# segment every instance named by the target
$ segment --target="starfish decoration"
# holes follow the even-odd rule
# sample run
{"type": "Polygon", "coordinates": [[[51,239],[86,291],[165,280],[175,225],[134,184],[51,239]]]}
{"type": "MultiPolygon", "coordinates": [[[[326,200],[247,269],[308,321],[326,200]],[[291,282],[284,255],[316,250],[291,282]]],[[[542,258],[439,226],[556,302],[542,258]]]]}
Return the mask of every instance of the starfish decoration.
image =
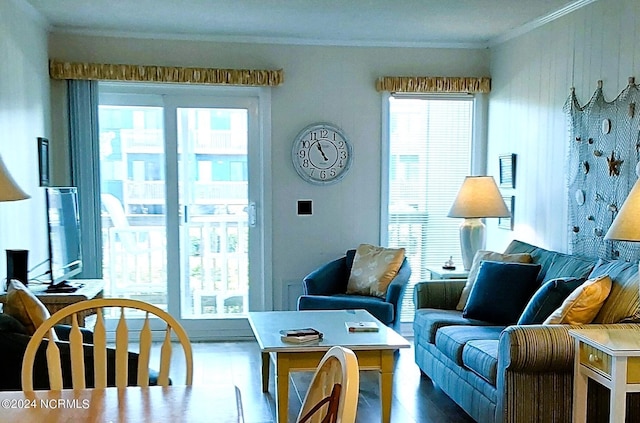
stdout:
{"type": "Polygon", "coordinates": [[[619,176],[620,172],[620,167],[624,162],[624,160],[616,159],[615,156],[615,152],[613,151],[612,150],[611,157],[607,157],[607,161],[609,173],[610,176],[619,176]]]}

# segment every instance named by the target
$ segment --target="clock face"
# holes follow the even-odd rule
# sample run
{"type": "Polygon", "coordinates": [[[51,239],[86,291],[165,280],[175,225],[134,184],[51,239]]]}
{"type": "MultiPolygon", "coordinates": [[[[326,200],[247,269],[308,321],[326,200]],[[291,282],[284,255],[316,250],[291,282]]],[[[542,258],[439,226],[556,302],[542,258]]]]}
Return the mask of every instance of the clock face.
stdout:
{"type": "Polygon", "coordinates": [[[329,184],[337,182],[345,176],[352,162],[352,148],[347,138],[339,128],[327,123],[320,123],[311,125],[302,130],[295,139],[292,149],[292,159],[294,167],[299,175],[306,181],[317,184],[329,184]]]}

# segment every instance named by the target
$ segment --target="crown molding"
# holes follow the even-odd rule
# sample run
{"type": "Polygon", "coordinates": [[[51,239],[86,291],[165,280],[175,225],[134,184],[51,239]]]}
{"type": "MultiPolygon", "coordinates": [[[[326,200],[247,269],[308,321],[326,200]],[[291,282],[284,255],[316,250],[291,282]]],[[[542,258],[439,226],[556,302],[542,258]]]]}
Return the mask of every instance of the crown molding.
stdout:
{"type": "Polygon", "coordinates": [[[554,12],[536,19],[502,34],[490,40],[487,47],[493,47],[520,36],[562,17],[599,0],[577,0],[554,12]]]}

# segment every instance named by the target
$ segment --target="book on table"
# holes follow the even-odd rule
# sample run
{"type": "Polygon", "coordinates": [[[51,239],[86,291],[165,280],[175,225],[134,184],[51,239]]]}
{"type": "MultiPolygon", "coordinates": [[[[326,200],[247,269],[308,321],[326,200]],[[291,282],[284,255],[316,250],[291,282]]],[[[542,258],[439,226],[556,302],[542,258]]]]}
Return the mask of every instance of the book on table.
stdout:
{"type": "Polygon", "coordinates": [[[316,330],[312,328],[302,328],[298,329],[294,329],[282,330],[280,332],[282,341],[290,343],[302,343],[320,340],[323,338],[323,333],[316,330]]]}
{"type": "Polygon", "coordinates": [[[349,332],[377,332],[379,329],[378,325],[374,322],[364,321],[359,322],[345,322],[346,327],[349,332]]]}

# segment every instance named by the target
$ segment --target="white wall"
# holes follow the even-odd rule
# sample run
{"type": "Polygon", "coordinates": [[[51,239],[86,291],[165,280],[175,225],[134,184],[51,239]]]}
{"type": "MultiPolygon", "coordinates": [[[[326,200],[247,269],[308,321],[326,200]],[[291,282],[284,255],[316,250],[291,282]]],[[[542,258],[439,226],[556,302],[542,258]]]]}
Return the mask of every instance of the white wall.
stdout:
{"type": "Polygon", "coordinates": [[[491,65],[492,87],[489,106],[488,174],[498,175],[498,155],[504,153],[517,153],[517,188],[512,192],[516,195],[515,232],[497,229],[497,222],[489,222],[488,247],[499,250],[503,249],[511,239],[516,238],[549,248],[564,251],[568,249],[567,196],[565,173],[565,160],[567,155],[568,129],[563,105],[573,85],[581,104],[587,102],[596,88],[598,80],[603,80],[605,98],[612,100],[626,87],[628,76],[636,76],[640,82],[640,2],[636,0],[600,0],[524,35],[491,48],[491,65]]]}
{"type": "MultiPolygon", "coordinates": [[[[228,44],[211,42],[122,39],[63,34],[51,34],[49,45],[51,58],[72,61],[214,67],[284,69],[285,81],[283,85],[272,90],[272,114],[273,270],[274,304],[277,309],[288,301],[287,285],[300,283],[302,277],[319,265],[342,254],[362,242],[379,243],[381,124],[381,94],[375,91],[374,84],[377,77],[388,75],[459,75],[482,76],[488,74],[488,50],[461,50],[296,46],[254,44],[228,44]],[[354,149],[354,161],[349,173],[339,184],[322,187],[309,185],[300,179],[292,166],[290,157],[293,138],[305,126],[316,121],[329,121],[341,127],[351,139],[354,149]],[[313,217],[298,217],[295,213],[297,199],[313,199],[313,217]]],[[[55,109],[54,124],[61,119],[61,112],[55,109]]],[[[55,102],[60,94],[56,88],[53,92],[55,102]]]]}
{"type": "MultiPolygon", "coordinates": [[[[39,185],[37,137],[49,137],[49,88],[47,44],[47,36],[44,24],[24,1],[18,0],[5,0],[0,2],[0,153],[10,172],[21,188],[32,196],[29,200],[0,203],[0,278],[4,279],[6,272],[5,249],[30,249],[29,265],[33,266],[48,258],[44,193],[39,185]]],[[[34,276],[47,267],[41,267],[29,276],[34,276]]]]}

